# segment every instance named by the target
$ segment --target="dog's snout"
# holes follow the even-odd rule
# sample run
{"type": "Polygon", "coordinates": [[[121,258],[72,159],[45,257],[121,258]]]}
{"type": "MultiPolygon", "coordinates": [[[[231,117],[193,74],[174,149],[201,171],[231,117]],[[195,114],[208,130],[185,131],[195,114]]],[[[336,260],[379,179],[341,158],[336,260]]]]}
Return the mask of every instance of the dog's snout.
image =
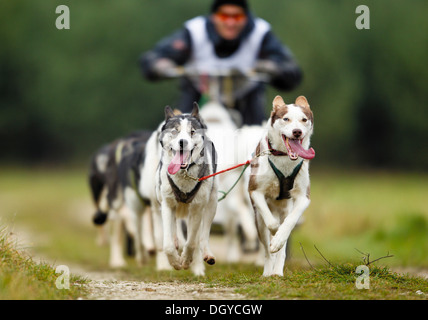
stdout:
{"type": "Polygon", "coordinates": [[[188,143],[188,141],[184,139],[181,139],[179,142],[180,147],[181,149],[185,149],[187,147],[188,143]]]}
{"type": "Polygon", "coordinates": [[[296,138],[300,138],[300,137],[302,134],[302,130],[298,129],[294,129],[292,132],[294,137],[296,138]]]}

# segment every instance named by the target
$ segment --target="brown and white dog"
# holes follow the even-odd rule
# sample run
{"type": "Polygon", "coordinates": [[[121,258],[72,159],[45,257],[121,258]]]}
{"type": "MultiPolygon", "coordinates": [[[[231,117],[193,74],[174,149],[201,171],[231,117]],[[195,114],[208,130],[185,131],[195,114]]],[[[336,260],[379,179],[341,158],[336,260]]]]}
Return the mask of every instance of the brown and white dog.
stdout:
{"type": "Polygon", "coordinates": [[[283,275],[283,271],[286,253],[286,244],[291,232],[310,202],[309,160],[315,157],[315,151],[310,147],[310,138],[313,132],[314,119],[313,114],[305,97],[301,96],[297,98],[294,104],[286,105],[280,96],[276,96],[273,102],[273,109],[267,124],[266,132],[256,149],[256,155],[269,155],[256,157],[251,164],[251,174],[248,188],[251,200],[256,216],[256,221],[259,237],[265,249],[265,259],[263,276],[283,275]]]}

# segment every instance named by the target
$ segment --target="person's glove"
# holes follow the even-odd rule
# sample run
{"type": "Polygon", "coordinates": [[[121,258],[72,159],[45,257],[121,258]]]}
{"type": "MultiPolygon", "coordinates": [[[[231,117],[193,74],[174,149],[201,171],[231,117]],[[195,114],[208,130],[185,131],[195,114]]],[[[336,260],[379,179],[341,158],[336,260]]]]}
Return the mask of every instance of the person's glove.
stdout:
{"type": "Polygon", "coordinates": [[[256,63],[254,70],[255,71],[259,73],[265,73],[272,76],[276,76],[279,75],[280,71],[278,64],[271,60],[258,60],[256,63]]]}
{"type": "Polygon", "coordinates": [[[177,66],[175,62],[167,58],[160,58],[154,62],[153,70],[156,75],[160,77],[168,77],[173,76],[176,74],[177,66]]]}

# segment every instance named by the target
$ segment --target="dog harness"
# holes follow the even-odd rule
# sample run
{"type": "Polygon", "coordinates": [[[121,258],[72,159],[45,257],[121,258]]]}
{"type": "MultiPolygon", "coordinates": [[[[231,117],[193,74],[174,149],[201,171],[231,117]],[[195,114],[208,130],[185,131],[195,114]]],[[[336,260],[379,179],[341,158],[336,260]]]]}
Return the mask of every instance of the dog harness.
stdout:
{"type": "Polygon", "coordinates": [[[278,179],[280,188],[279,194],[276,200],[280,200],[289,199],[291,198],[290,191],[294,186],[294,181],[302,166],[303,162],[303,160],[294,168],[292,173],[287,177],[285,177],[283,173],[274,165],[272,161],[268,158],[269,163],[271,167],[278,179]]]}
{"type": "MultiPolygon", "coordinates": [[[[193,200],[201,186],[203,181],[199,181],[196,185],[190,192],[186,193],[182,192],[176,185],[170,176],[167,173],[167,177],[170,184],[172,190],[177,201],[183,203],[187,204],[189,203],[193,200]]],[[[203,177],[206,173],[208,166],[207,164],[203,164],[199,172],[198,178],[199,178],[203,177]]]]}
{"type": "MultiPolygon", "coordinates": [[[[279,194],[276,200],[282,200],[291,198],[290,191],[294,186],[294,181],[302,166],[303,160],[295,167],[290,175],[286,177],[284,175],[274,164],[268,157],[268,161],[271,167],[278,179],[280,188],[279,194]]],[[[285,156],[288,154],[278,150],[272,149],[269,139],[267,139],[267,142],[270,153],[275,156],[285,156]]]]}

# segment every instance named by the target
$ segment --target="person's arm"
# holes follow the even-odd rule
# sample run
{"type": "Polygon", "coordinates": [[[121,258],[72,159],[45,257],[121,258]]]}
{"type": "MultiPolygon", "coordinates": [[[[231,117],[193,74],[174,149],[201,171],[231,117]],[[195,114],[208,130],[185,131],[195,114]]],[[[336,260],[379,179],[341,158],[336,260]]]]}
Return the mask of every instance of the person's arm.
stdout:
{"type": "Polygon", "coordinates": [[[266,72],[272,75],[271,84],[275,87],[282,90],[291,90],[301,83],[302,77],[302,72],[289,49],[278,40],[270,30],[265,36],[263,40],[261,49],[258,58],[259,60],[256,67],[256,70],[266,72]]]}
{"type": "Polygon", "coordinates": [[[143,75],[150,80],[156,80],[164,78],[165,73],[171,68],[173,68],[178,65],[184,65],[189,60],[191,53],[191,42],[190,35],[186,28],[184,28],[159,41],[153,49],[142,54],[139,60],[141,70],[143,75]]]}

